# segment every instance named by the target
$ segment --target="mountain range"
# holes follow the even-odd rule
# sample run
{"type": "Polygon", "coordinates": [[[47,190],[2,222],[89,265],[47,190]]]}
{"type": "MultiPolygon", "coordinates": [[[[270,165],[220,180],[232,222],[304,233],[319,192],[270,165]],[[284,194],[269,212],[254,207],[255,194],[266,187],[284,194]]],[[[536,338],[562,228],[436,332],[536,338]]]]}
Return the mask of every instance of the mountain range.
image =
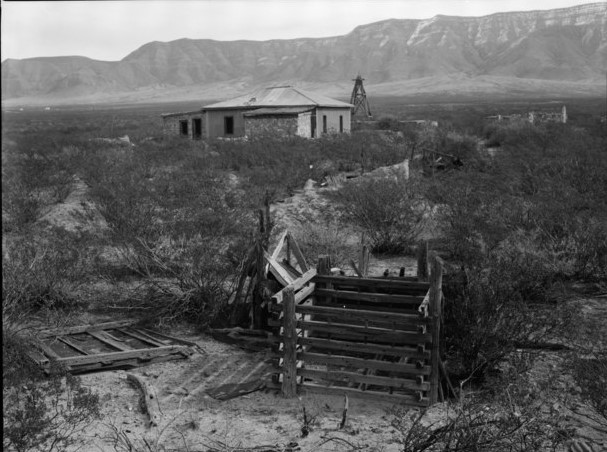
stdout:
{"type": "Polygon", "coordinates": [[[367,95],[392,95],[489,96],[605,96],[607,57],[607,2],[601,2],[554,10],[499,13],[481,17],[436,16],[427,20],[393,19],[359,26],[344,36],[260,41],[227,41],[182,39],[170,42],[149,42],[118,61],[101,61],[79,56],[44,57],[19,60],[7,59],[1,63],[2,104],[9,105],[115,102],[143,102],[230,98],[262,86],[290,84],[347,99],[353,86],[352,79],[359,73],[364,76],[367,95]]]}

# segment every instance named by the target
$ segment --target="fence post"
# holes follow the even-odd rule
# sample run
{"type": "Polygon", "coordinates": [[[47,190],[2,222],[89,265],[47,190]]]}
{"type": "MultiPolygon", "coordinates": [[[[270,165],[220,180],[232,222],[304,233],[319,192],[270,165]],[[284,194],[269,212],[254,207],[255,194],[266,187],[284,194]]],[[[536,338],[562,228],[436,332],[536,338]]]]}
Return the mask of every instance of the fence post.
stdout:
{"type": "Polygon", "coordinates": [[[417,277],[419,281],[428,281],[428,241],[418,243],[417,258],[417,277]]]}
{"type": "Polygon", "coordinates": [[[443,265],[442,260],[434,253],[431,258],[431,269],[429,281],[430,283],[430,313],[432,321],[432,340],[431,363],[430,390],[430,404],[435,404],[438,400],[438,387],[440,383],[440,371],[439,367],[440,361],[440,331],[442,312],[442,279],[443,265]]]}
{"type": "Polygon", "coordinates": [[[317,269],[317,274],[322,275],[329,275],[331,271],[331,266],[330,257],[327,255],[320,255],[319,258],[317,269]]]}
{"type": "Polygon", "coordinates": [[[282,391],[283,397],[291,398],[296,396],[297,386],[297,377],[296,373],[297,361],[296,353],[297,337],[296,327],[295,304],[294,291],[291,287],[284,289],[283,305],[284,305],[283,341],[284,345],[283,371],[282,391]]]}

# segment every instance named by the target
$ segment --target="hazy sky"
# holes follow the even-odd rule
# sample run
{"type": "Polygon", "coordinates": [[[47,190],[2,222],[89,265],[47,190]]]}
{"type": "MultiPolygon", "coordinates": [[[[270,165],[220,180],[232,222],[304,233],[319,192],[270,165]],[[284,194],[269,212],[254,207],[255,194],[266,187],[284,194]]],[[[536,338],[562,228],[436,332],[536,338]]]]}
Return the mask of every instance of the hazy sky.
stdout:
{"type": "Polygon", "coordinates": [[[481,16],[497,12],[560,8],[592,2],[581,0],[315,0],[150,0],[127,1],[7,1],[1,0],[1,59],[43,56],[80,55],[102,60],[119,60],[145,43],[152,41],[170,41],[182,38],[228,40],[248,39],[253,40],[286,39],[301,37],[320,37],[346,34],[356,26],[391,18],[429,18],[438,14],[462,16],[481,16]]]}

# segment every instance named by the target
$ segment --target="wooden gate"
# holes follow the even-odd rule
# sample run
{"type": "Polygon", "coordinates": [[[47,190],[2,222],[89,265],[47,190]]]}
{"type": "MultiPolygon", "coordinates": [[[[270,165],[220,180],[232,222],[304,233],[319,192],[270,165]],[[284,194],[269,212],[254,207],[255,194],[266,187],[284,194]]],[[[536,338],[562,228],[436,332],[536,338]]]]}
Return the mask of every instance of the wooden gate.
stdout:
{"type": "Polygon", "coordinates": [[[318,393],[343,394],[384,400],[416,406],[427,406],[437,401],[439,377],[439,345],[442,267],[440,259],[434,258],[429,282],[420,282],[410,278],[361,278],[308,273],[307,280],[297,280],[276,295],[274,309],[282,313],[279,353],[280,357],[279,378],[283,395],[293,397],[298,390],[318,393]]]}

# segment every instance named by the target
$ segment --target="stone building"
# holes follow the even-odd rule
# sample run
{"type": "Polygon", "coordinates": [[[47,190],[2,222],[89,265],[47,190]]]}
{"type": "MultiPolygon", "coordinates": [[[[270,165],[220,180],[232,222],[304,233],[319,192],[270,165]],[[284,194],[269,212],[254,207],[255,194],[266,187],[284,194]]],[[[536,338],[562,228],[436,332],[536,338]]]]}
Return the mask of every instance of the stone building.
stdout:
{"type": "Polygon", "coordinates": [[[351,129],[351,104],[332,99],[322,95],[305,91],[289,86],[281,86],[261,89],[247,95],[205,106],[200,111],[167,114],[163,115],[165,134],[188,136],[193,139],[200,138],[222,138],[255,137],[267,135],[282,136],[297,136],[313,138],[332,133],[349,133],[351,129]]]}
{"type": "Polygon", "coordinates": [[[203,139],[201,138],[207,134],[204,133],[205,121],[203,110],[197,110],[197,111],[163,114],[163,130],[166,135],[179,135],[193,139],[203,139]]]}

